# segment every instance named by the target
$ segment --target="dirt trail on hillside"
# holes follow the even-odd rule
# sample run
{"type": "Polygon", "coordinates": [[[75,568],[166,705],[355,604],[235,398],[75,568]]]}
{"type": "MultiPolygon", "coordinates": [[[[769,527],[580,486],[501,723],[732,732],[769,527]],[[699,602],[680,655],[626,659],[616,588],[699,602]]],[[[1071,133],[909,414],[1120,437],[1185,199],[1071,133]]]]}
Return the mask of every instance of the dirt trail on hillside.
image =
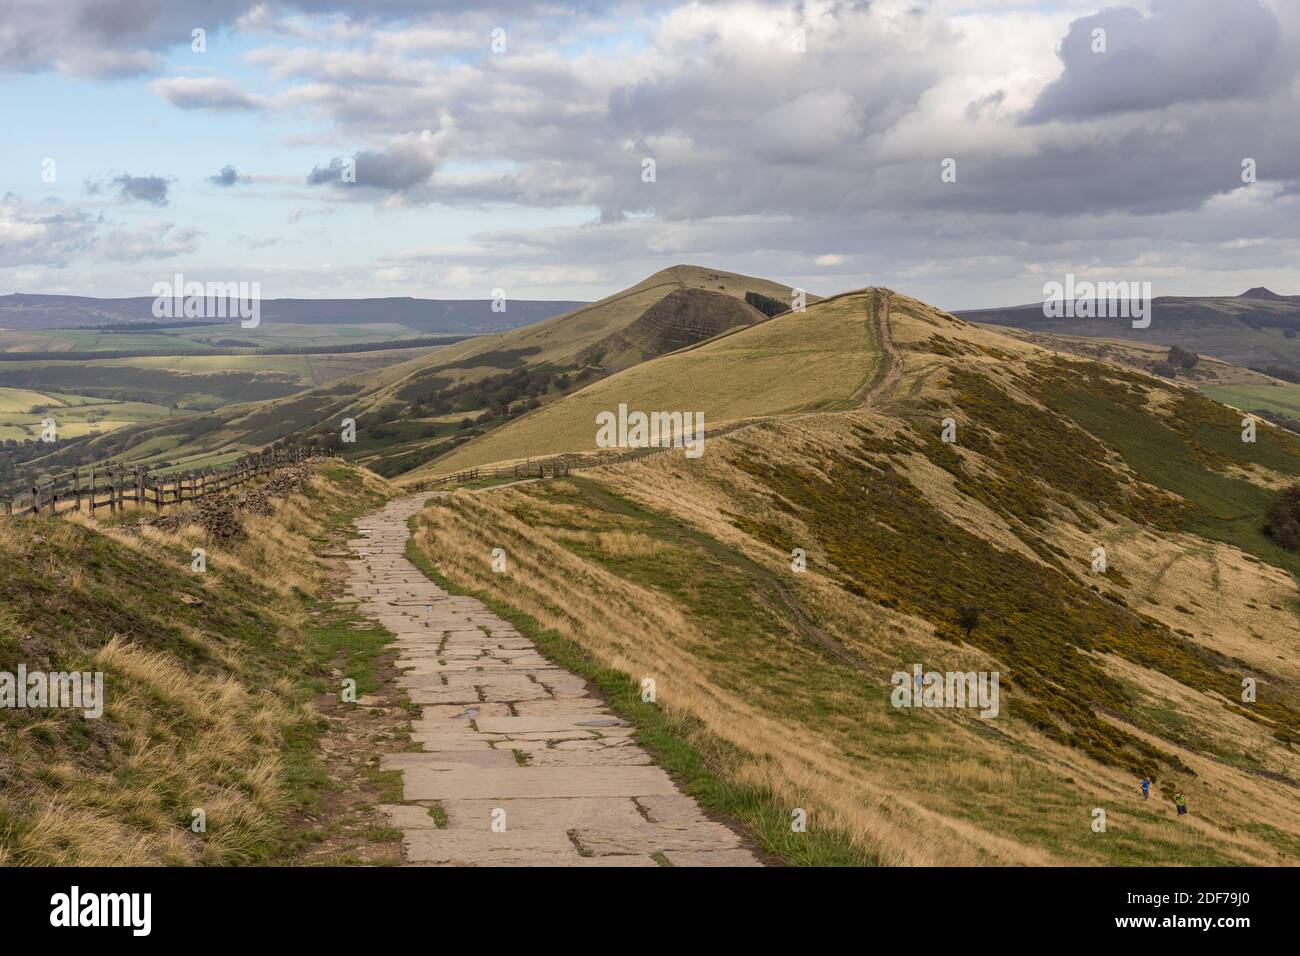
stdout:
{"type": "MultiPolygon", "coordinates": [[[[874,384],[869,385],[867,393],[856,408],[861,409],[869,408],[893,397],[902,376],[902,357],[893,341],[890,320],[891,292],[886,289],[873,290],[873,299],[867,308],[884,364],[877,371],[874,384]],[[876,292],[883,301],[883,312],[876,307],[876,292]]],[[[835,413],[819,410],[789,415],[775,415],[730,423],[705,434],[708,439],[715,439],[773,421],[796,421],[835,413]]],[[[818,304],[861,293],[861,289],[820,300],[818,304]]],[[[655,449],[647,452],[643,457],[670,453],[674,449],[655,449]]]]}
{"type": "Polygon", "coordinates": [[[581,678],[546,661],[531,641],[476,599],[452,595],[427,578],[406,558],[407,522],[430,496],[419,494],[398,499],[356,523],[369,534],[348,543],[360,559],[350,563],[349,588],[364,613],[397,634],[399,684],[421,710],[411,736],[421,749],[383,757],[382,768],[402,773],[404,803],[381,807],[403,833],[404,860],[410,865],[683,866],[762,866],[731,829],[708,818],[632,738],[632,728],[614,714],[581,678]]]}
{"type": "Polygon", "coordinates": [[[891,293],[883,288],[880,292],[880,300],[883,300],[883,315],[877,304],[879,300],[873,295],[871,315],[877,341],[880,347],[884,363],[884,373],[877,384],[870,389],[860,407],[872,407],[884,398],[892,397],[901,379],[902,371],[902,358],[893,341],[890,323],[891,293]]]}

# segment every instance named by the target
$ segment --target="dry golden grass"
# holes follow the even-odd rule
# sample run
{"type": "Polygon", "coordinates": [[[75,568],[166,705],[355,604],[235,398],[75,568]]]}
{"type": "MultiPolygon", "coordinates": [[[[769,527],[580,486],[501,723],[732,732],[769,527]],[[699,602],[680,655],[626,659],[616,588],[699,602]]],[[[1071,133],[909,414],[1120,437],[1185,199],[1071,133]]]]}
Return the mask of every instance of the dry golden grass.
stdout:
{"type": "MultiPolygon", "coordinates": [[[[905,734],[873,705],[844,718],[858,700],[850,689],[824,691],[815,717],[798,706],[793,686],[788,705],[745,689],[691,605],[641,580],[612,573],[604,563],[629,558],[654,562],[673,558],[638,532],[601,528],[602,517],[564,502],[578,484],[561,481],[459,494],[423,514],[416,541],[443,573],[462,586],[495,594],[502,587],[483,560],[493,547],[506,545],[514,558],[503,600],[582,646],[600,662],[636,677],[655,676],[662,706],[698,719],[709,733],[752,756],[723,771],[737,780],[760,783],[887,862],[902,864],[1294,863],[1300,856],[1300,819],[1288,788],[1255,771],[1300,777],[1298,758],[1259,724],[1228,713],[1221,700],[1114,657],[1105,658],[1106,671],[1132,688],[1137,706],[1168,730],[1157,737],[1125,724],[1123,729],[1178,757],[1199,775],[1181,782],[1195,796],[1197,821],[1187,827],[1158,794],[1143,802],[1134,777],[1048,738],[1021,720],[999,719],[994,728],[947,712],[909,711],[905,734]],[[1107,809],[1107,837],[1091,833],[1092,809],[1107,809]]],[[[1022,362],[1044,355],[1035,345],[944,316],[925,305],[898,295],[892,311],[894,339],[903,351],[903,374],[895,395],[874,411],[789,416],[716,439],[703,460],[688,463],[679,452],[584,473],[585,477],[672,522],[691,528],[782,580],[808,616],[882,689],[904,659],[942,670],[1010,670],[1014,664],[936,638],[931,624],[858,598],[839,585],[821,542],[738,463],[754,461],[809,468],[855,442],[854,424],[885,438],[925,407],[927,416],[952,403],[946,371],[954,366],[979,367],[1020,403],[1048,412],[1014,378],[1022,362]],[[789,557],[737,528],[735,515],[767,523],[808,551],[808,573],[789,576],[789,557]],[[942,358],[924,347],[935,333],[984,351],[942,358]]],[[[1273,693],[1293,691],[1298,657],[1294,582],[1230,546],[1182,534],[1158,532],[1092,514],[1093,528],[1060,509],[1040,532],[1048,544],[1080,559],[1072,569],[1085,587],[1098,582],[1083,560],[1099,542],[1128,583],[1103,578],[1098,587],[1174,628],[1186,628],[1207,648],[1255,664],[1289,683],[1273,693]]],[[[1005,519],[958,489],[952,476],[921,455],[894,456],[892,463],[945,517],[1000,549],[1043,563],[1005,519]]],[[[523,451],[503,444],[476,460],[523,451]]],[[[889,489],[863,487],[864,506],[889,489]]],[[[986,468],[976,456],[965,455],[970,473],[986,468]]],[[[787,641],[801,640],[792,623],[787,641]]]]}
{"type": "MultiPolygon", "coordinates": [[[[195,525],[173,533],[145,527],[136,532],[79,516],[40,523],[39,531],[52,551],[49,579],[62,581],[93,607],[106,584],[130,595],[145,583],[131,578],[115,581],[86,565],[88,540],[98,553],[122,565],[179,569],[188,576],[191,547],[207,549],[209,573],[178,579],[218,610],[246,607],[264,622],[258,634],[237,636],[197,621],[180,625],[181,644],[171,644],[161,632],[116,633],[97,647],[63,648],[81,670],[105,672],[105,716],[92,721],[60,711],[0,725],[6,788],[0,792],[0,860],[7,865],[152,865],[253,863],[263,860],[289,805],[291,787],[283,755],[287,738],[317,717],[295,671],[273,678],[258,643],[271,642],[282,655],[303,647],[307,614],[301,595],[321,595],[332,580],[328,563],[312,554],[332,515],[351,501],[349,489],[318,473],[313,480],[314,496],[281,499],[272,517],[244,517],[247,537],[223,545],[207,540],[195,525]],[[206,833],[190,832],[193,810],[206,813],[206,833]],[[198,664],[184,655],[190,649],[212,662],[198,664]],[[86,733],[95,744],[74,744],[86,733]]],[[[0,607],[0,641],[45,625],[25,618],[32,608],[0,607]]],[[[33,526],[1,523],[0,554],[32,548],[33,526]]],[[[357,476],[363,487],[386,494],[391,487],[380,478],[357,476]]],[[[157,594],[140,593],[141,600],[173,601],[172,583],[157,594]]]]}
{"type": "MultiPolygon", "coordinates": [[[[738,780],[764,783],[797,805],[844,830],[852,840],[888,862],[900,864],[953,864],[1046,862],[1051,858],[994,832],[979,830],[927,807],[922,797],[888,783],[896,768],[872,768],[844,756],[816,727],[766,712],[743,695],[718,687],[690,646],[705,640],[686,608],[676,607],[657,592],[642,588],[577,557],[496,506],[519,492],[504,491],[493,495],[456,494],[456,507],[426,510],[415,539],[445,573],[467,586],[488,589],[496,583],[482,557],[501,541],[511,541],[514,559],[508,581],[511,604],[579,643],[604,663],[637,677],[654,676],[662,706],[698,717],[712,734],[764,759],[731,769],[738,780]]],[[[911,640],[928,630],[925,624],[895,616],[911,640]]],[[[863,712],[858,732],[888,722],[880,713],[863,712]]],[[[930,649],[938,656],[943,650],[936,640],[930,649]]]]}
{"type": "MultiPolygon", "coordinates": [[[[1266,825],[1296,835],[1300,824],[1289,798],[1277,785],[1162,738],[1157,745],[1172,750],[1196,769],[1197,826],[1179,828],[1158,797],[1143,804],[1130,776],[1049,740],[1022,723],[1001,720],[991,735],[973,721],[928,711],[908,714],[923,744],[906,759],[892,752],[893,729],[876,708],[864,707],[851,728],[810,721],[761,706],[747,695],[709,678],[710,668],[693,649],[705,639],[690,609],[588,562],[509,513],[528,492],[522,489],[454,495],[453,504],[423,513],[416,541],[445,574],[465,586],[490,592],[497,585],[482,556],[506,541],[514,558],[508,581],[509,603],[583,646],[601,662],[636,677],[655,676],[662,706],[700,719],[709,732],[757,758],[727,769],[738,781],[762,783],[789,802],[834,825],[885,862],[904,865],[1101,863],[1113,861],[1110,852],[1089,845],[1092,807],[1107,807],[1109,830],[1137,849],[1149,843],[1152,863],[1194,853],[1243,864],[1294,861],[1248,827],[1266,825]],[[877,738],[882,749],[866,760],[845,752],[846,733],[858,742],[877,738]],[[1022,819],[1038,836],[1021,836],[1014,822],[1022,819]]],[[[884,687],[900,659],[917,659],[939,670],[998,669],[999,661],[933,638],[929,624],[856,599],[816,572],[816,556],[810,553],[810,571],[791,585],[822,626],[860,657],[884,687]]],[[[610,469],[610,486],[648,507],[661,508],[776,569],[789,559],[743,537],[713,508],[735,475],[714,475],[704,482],[666,459],[610,469]]],[[[1266,768],[1294,775],[1297,765],[1258,725],[1239,717],[1224,721],[1222,705],[1157,674],[1112,660],[1115,671],[1144,689],[1153,706],[1168,706],[1193,725],[1214,724],[1223,743],[1234,739],[1253,754],[1270,753],[1266,768]]],[[[617,556],[625,542],[609,537],[609,554],[617,556]]],[[[554,519],[554,504],[527,500],[528,507],[549,509],[554,519]]],[[[576,532],[589,545],[603,533],[576,532]]]]}

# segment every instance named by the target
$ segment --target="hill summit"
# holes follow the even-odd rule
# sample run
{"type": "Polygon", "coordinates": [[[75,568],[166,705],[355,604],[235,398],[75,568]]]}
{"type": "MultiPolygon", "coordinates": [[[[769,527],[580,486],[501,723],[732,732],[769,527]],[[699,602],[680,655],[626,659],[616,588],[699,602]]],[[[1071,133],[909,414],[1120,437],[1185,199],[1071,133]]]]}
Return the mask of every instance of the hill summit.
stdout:
{"type": "Polygon", "coordinates": [[[1251,288],[1240,295],[1239,298],[1246,298],[1263,299],[1277,301],[1287,301],[1289,297],[1277,294],[1265,287],[1260,286],[1251,288]]]}

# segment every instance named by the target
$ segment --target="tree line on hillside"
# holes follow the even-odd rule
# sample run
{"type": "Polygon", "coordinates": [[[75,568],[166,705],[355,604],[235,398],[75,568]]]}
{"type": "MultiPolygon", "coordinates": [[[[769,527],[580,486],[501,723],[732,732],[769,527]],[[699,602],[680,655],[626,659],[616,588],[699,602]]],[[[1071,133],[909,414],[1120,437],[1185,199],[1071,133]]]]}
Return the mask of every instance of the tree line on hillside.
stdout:
{"type": "Polygon", "coordinates": [[[1274,364],[1261,367],[1251,367],[1251,370],[1285,381],[1300,385],[1300,371],[1284,366],[1274,364]]]}
{"type": "Polygon", "coordinates": [[[783,313],[790,311],[790,305],[780,300],[749,290],[745,295],[745,302],[770,318],[783,313]]]}

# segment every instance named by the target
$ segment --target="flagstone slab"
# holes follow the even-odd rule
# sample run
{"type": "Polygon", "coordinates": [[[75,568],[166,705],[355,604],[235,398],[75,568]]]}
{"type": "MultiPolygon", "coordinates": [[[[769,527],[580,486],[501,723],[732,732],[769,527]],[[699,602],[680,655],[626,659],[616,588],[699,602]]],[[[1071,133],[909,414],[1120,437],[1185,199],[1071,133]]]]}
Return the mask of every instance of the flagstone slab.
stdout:
{"type": "Polygon", "coordinates": [[[584,849],[598,856],[614,854],[652,853],[663,852],[672,862],[674,853],[708,853],[740,848],[740,842],[734,833],[720,824],[707,824],[686,830],[658,827],[642,821],[640,826],[614,827],[596,825],[575,827],[575,837],[584,849]]]}
{"type": "Polygon", "coordinates": [[[490,826],[492,810],[503,809],[509,825],[516,828],[539,827],[553,827],[566,831],[587,826],[601,826],[609,828],[635,827],[646,823],[634,799],[622,797],[537,798],[529,797],[503,800],[446,800],[441,802],[451,828],[474,828],[490,826]]]}
{"type": "Polygon", "coordinates": [[[510,769],[487,769],[434,771],[416,767],[404,771],[404,795],[407,800],[471,798],[620,796],[628,797],[676,793],[675,785],[660,767],[620,766],[593,767],[518,767],[510,769]]]}
{"type": "Polygon", "coordinates": [[[531,752],[527,766],[532,767],[628,766],[649,765],[653,762],[651,756],[640,748],[622,748],[611,751],[600,747],[587,750],[561,750],[549,748],[531,752]]]}

